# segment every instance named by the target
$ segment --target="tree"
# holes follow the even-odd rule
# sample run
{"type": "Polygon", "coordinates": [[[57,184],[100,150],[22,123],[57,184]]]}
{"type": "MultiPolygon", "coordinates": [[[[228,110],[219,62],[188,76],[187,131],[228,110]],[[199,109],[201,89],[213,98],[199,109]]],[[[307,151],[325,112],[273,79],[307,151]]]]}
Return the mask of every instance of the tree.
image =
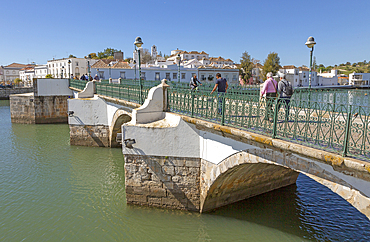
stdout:
{"type": "Polygon", "coordinates": [[[100,59],[104,59],[110,57],[108,56],[112,56],[113,57],[115,52],[119,52],[121,50],[117,50],[112,48],[107,48],[102,52],[98,52],[98,58],[100,59]]]}
{"type": "Polygon", "coordinates": [[[23,81],[19,78],[15,78],[17,79],[14,79],[14,83],[18,86],[19,86],[19,84],[23,81]]]}
{"type": "Polygon", "coordinates": [[[145,48],[144,48],[142,49],[141,49],[140,53],[141,63],[144,64],[145,64],[151,61],[152,59],[152,57],[149,50],[145,48]]]}
{"type": "Polygon", "coordinates": [[[75,56],[71,54],[70,54],[68,58],[76,58],[76,56],[75,56]]]}
{"type": "Polygon", "coordinates": [[[124,61],[128,63],[129,63],[134,59],[131,57],[129,57],[124,60],[124,61]]]}
{"type": "Polygon", "coordinates": [[[277,53],[273,52],[270,52],[268,56],[264,62],[264,64],[262,68],[262,72],[261,74],[263,79],[266,79],[266,75],[268,72],[272,72],[274,76],[275,75],[276,75],[280,67],[280,58],[279,58],[277,53]]]}
{"type": "Polygon", "coordinates": [[[50,74],[48,74],[44,77],[47,78],[52,78],[54,77],[50,74]]]}
{"type": "Polygon", "coordinates": [[[314,55],[312,66],[313,70],[316,70],[317,69],[317,65],[316,58],[314,55]]]}
{"type": "Polygon", "coordinates": [[[239,72],[242,78],[243,82],[244,84],[246,80],[249,80],[252,76],[252,70],[254,66],[253,60],[255,60],[247,53],[249,52],[243,52],[240,61],[241,65],[240,66],[240,72],[239,72]]]}

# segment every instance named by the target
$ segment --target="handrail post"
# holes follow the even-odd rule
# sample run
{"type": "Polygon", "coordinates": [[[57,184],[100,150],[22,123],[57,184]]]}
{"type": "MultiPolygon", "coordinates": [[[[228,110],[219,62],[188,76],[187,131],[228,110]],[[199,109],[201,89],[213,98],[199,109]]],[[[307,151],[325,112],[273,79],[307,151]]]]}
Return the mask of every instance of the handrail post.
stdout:
{"type": "Polygon", "coordinates": [[[273,118],[273,126],[272,137],[273,139],[276,138],[276,133],[278,117],[277,118],[278,110],[278,105],[279,107],[278,101],[279,101],[277,97],[275,99],[274,117],[273,118]]]}
{"type": "Polygon", "coordinates": [[[346,128],[345,139],[343,145],[343,154],[342,154],[344,157],[347,156],[348,151],[348,147],[350,131],[351,123],[352,123],[351,120],[352,105],[350,105],[349,108],[349,112],[347,114],[346,128]]]}
{"type": "Polygon", "coordinates": [[[191,116],[193,119],[194,115],[194,91],[191,91],[191,116]]]}
{"type": "Polygon", "coordinates": [[[221,110],[222,108],[221,113],[222,113],[221,120],[221,125],[224,125],[225,121],[225,93],[222,93],[222,105],[221,110]]]}

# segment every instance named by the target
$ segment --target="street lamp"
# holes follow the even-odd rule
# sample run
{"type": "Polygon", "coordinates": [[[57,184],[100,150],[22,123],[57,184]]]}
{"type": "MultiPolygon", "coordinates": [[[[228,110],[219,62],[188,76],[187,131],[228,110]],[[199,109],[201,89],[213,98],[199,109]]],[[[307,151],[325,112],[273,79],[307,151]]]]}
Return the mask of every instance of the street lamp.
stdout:
{"type": "Polygon", "coordinates": [[[309,48],[311,48],[310,55],[310,64],[309,81],[309,88],[311,89],[312,72],[312,58],[314,47],[314,46],[316,43],[314,40],[314,39],[312,36],[308,38],[306,43],[304,44],[309,48]]]}
{"type": "Polygon", "coordinates": [[[64,65],[63,67],[62,65],[61,74],[61,78],[63,78],[64,65]]]}
{"type": "Polygon", "coordinates": [[[71,77],[71,60],[68,60],[69,76],[70,79],[71,77]]]}
{"type": "Polygon", "coordinates": [[[181,58],[180,54],[177,55],[178,69],[178,84],[180,81],[180,68],[181,58]]]}
{"type": "Polygon", "coordinates": [[[142,88],[141,71],[141,66],[140,53],[140,49],[143,44],[141,37],[136,37],[134,44],[138,49],[138,53],[139,69],[139,78],[140,94],[140,104],[144,103],[143,102],[142,97],[142,88]]]}

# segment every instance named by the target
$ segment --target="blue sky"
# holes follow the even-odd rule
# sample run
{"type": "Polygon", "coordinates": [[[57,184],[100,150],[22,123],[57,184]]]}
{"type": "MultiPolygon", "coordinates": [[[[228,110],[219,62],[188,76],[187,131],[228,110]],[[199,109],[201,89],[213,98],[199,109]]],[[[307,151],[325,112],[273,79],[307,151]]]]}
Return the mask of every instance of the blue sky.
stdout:
{"type": "Polygon", "coordinates": [[[271,51],[278,53],[282,65],[309,65],[309,50],[305,45],[307,38],[312,35],[317,43],[314,52],[318,64],[333,65],[348,62],[370,61],[369,38],[370,0],[337,1],[327,0],[295,1],[291,0],[269,1],[263,0],[249,1],[189,0],[185,1],[165,0],[158,1],[154,0],[129,1],[123,0],[99,1],[95,0],[85,1],[74,0],[56,1],[40,0],[36,1],[15,0],[2,2],[2,10],[0,16],[0,65],[7,65],[15,62],[45,64],[50,59],[67,57],[72,54],[78,57],[83,57],[92,52],[98,53],[108,47],[124,51],[125,58],[132,57],[135,38],[140,35],[144,43],[143,47],[149,49],[153,44],[164,54],[169,54],[173,49],[204,51],[213,57],[223,56],[239,64],[241,55],[245,50],[254,58],[263,62],[271,51]]]}

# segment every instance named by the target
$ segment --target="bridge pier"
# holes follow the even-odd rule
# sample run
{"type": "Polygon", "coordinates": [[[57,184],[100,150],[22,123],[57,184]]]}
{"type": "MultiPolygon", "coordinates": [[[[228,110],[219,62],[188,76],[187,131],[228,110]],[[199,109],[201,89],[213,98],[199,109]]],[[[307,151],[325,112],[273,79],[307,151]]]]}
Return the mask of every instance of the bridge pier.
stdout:
{"type": "Polygon", "coordinates": [[[10,95],[10,103],[11,121],[14,123],[42,124],[59,123],[67,123],[68,119],[67,110],[67,99],[72,96],[72,92],[68,87],[68,79],[34,79],[34,83],[33,92],[31,93],[18,94],[10,95]]]}

